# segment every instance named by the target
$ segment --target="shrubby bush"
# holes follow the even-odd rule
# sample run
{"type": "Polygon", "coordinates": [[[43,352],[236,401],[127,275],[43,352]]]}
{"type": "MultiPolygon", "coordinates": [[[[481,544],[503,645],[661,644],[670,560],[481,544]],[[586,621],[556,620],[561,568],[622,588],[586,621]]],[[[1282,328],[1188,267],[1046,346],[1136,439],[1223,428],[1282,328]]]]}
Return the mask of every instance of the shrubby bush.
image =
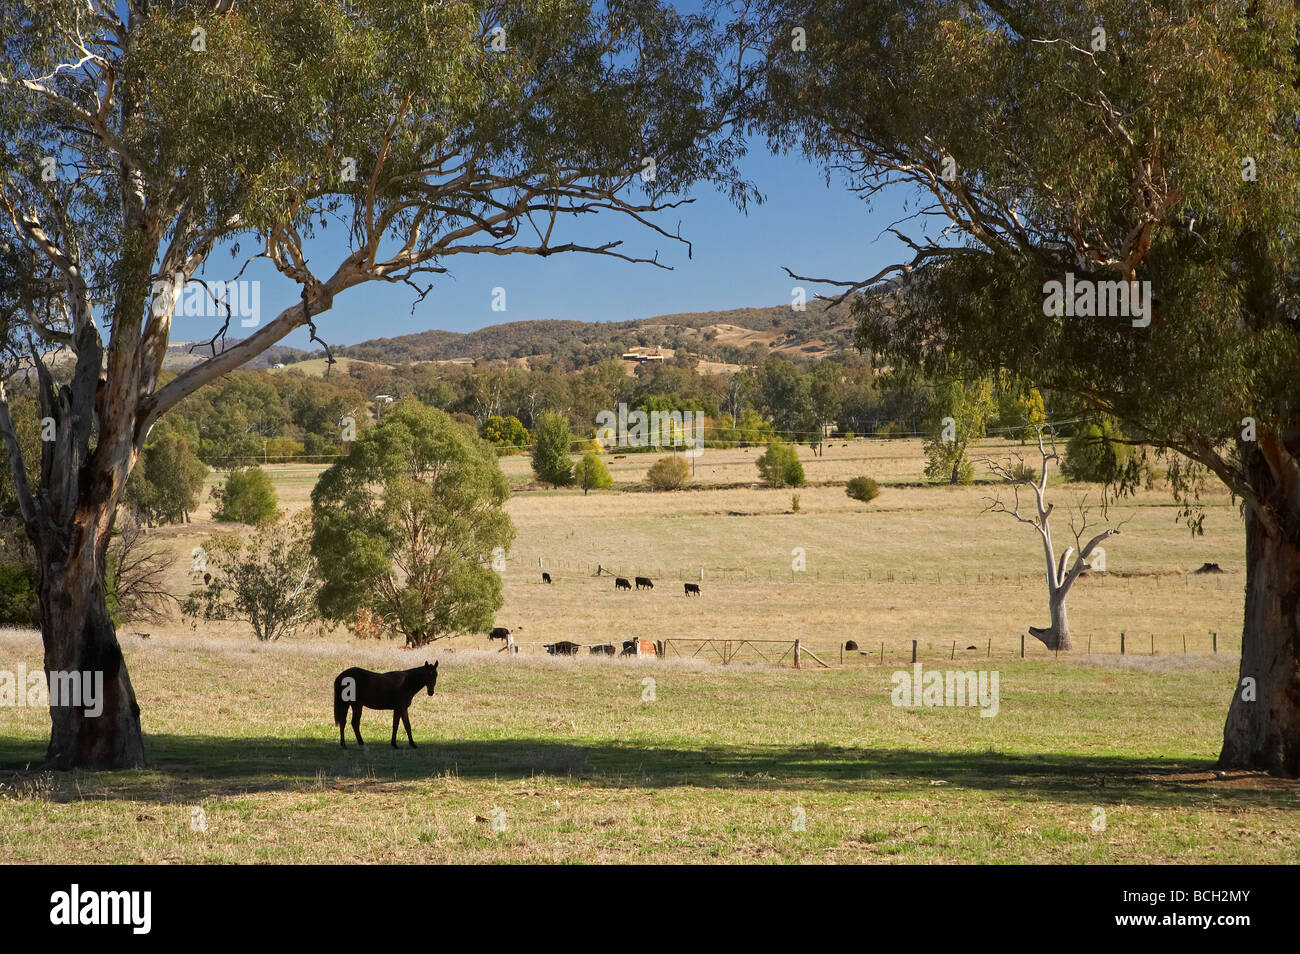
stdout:
{"type": "Polygon", "coordinates": [[[647,481],[653,489],[662,491],[679,489],[687,485],[691,478],[689,465],[684,458],[675,455],[659,459],[651,466],[647,473],[647,481]]]}
{"type": "Polygon", "coordinates": [[[760,474],[766,483],[772,486],[802,486],[805,482],[805,474],[795,446],[787,443],[778,438],[774,438],[769,441],[766,449],[756,462],[760,474]]]}
{"type": "Polygon", "coordinates": [[[879,496],[881,488],[876,480],[864,475],[852,478],[846,485],[846,494],[851,498],[867,503],[879,496]]]}

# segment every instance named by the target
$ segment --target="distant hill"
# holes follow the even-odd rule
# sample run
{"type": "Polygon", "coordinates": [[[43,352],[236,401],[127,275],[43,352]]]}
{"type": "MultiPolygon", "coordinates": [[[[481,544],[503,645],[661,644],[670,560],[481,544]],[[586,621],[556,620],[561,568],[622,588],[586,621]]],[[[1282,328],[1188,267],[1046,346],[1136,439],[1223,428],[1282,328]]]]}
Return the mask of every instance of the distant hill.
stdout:
{"type": "MultiPolygon", "coordinates": [[[[562,319],[507,322],[464,333],[433,329],[390,338],[379,338],[333,349],[336,357],[392,365],[431,361],[528,360],[542,355],[568,359],[580,366],[618,357],[629,351],[663,349],[666,355],[685,350],[721,367],[750,363],[767,353],[823,357],[852,347],[853,321],[847,306],[829,307],[826,302],[811,301],[801,313],[787,305],[675,314],[621,322],[588,322],[562,319]]],[[[266,369],[280,362],[308,373],[320,373],[313,363],[323,363],[323,353],[278,344],[243,366],[250,369],[266,369]]],[[[212,355],[209,342],[174,342],[169,347],[164,366],[177,372],[212,355]]],[[[242,339],[230,337],[216,343],[218,352],[237,344],[242,339]]]]}
{"type": "Polygon", "coordinates": [[[390,364],[464,359],[511,360],[547,355],[572,358],[584,365],[637,348],[661,348],[687,351],[718,362],[739,362],[755,354],[754,346],[766,352],[822,356],[851,347],[853,322],[846,305],[831,309],[823,302],[810,302],[804,312],[794,312],[789,305],[670,315],[623,322],[588,322],[556,319],[502,323],[466,333],[432,330],[390,338],[380,338],[337,349],[337,355],[390,364]]]}

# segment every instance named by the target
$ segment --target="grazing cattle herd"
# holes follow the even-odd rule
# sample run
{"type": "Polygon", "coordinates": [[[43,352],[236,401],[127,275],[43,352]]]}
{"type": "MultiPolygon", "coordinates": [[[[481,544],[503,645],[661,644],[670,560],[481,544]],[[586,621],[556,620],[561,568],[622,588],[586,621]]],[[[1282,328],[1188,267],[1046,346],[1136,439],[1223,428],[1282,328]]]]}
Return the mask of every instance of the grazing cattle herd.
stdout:
{"type": "MultiPolygon", "coordinates": [[[[586,646],[591,655],[613,656],[644,655],[663,656],[663,643],[646,640],[624,640],[621,652],[617,652],[614,643],[603,643],[586,646]]],[[[562,640],[557,642],[542,644],[547,653],[553,656],[577,656],[585,645],[568,640],[562,640]]],[[[498,626],[491,629],[488,639],[506,641],[510,646],[512,630],[498,626]]],[[[655,585],[649,577],[634,576],[635,590],[653,590],[655,585]]],[[[633,591],[633,581],[623,577],[615,577],[615,590],[633,591]]],[[[684,593],[685,597],[702,595],[700,584],[684,582],[684,593]]],[[[542,583],[548,585],[554,582],[549,572],[542,572],[542,583]]],[[[601,566],[597,572],[598,576],[607,572],[601,566]]]]}

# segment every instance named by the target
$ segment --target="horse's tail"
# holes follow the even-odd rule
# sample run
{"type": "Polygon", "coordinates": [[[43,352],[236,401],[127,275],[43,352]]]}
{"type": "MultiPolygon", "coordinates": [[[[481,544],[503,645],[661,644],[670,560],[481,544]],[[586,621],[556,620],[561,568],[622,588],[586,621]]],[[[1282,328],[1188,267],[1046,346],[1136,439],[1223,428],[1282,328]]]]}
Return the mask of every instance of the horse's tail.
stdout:
{"type": "Polygon", "coordinates": [[[337,727],[345,725],[348,708],[348,703],[343,700],[341,678],[336,680],[334,687],[334,700],[333,704],[334,714],[334,723],[337,727]]]}

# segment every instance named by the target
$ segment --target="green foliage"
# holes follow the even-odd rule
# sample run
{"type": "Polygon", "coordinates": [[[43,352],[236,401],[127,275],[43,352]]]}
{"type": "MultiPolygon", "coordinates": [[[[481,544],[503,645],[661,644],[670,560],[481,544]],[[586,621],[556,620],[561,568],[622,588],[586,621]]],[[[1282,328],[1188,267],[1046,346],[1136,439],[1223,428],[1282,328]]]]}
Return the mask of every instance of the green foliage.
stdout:
{"type": "Polygon", "coordinates": [[[380,618],[387,629],[403,634],[410,645],[420,645],[449,633],[486,632],[502,602],[500,577],[491,563],[512,545],[515,530],[503,508],[510,492],[493,447],[444,413],[409,398],[392,405],[380,422],[359,437],[348,454],[324,472],[312,493],[313,547],[323,580],[318,603],[325,618],[338,622],[352,622],[361,608],[380,618]]]}
{"type": "Polygon", "coordinates": [[[1139,475],[1132,472],[1142,468],[1143,458],[1139,448],[1124,442],[1124,435],[1118,423],[1112,418],[1103,416],[1097,421],[1080,426],[1067,443],[1064,462],[1060,465],[1062,474],[1072,481],[1100,483],[1112,487],[1136,480],[1139,475]]]}
{"type": "Polygon", "coordinates": [[[1043,397],[1037,388],[1029,388],[1012,386],[1001,390],[997,398],[997,410],[998,426],[1003,432],[1002,436],[1010,440],[1018,440],[1023,443],[1035,437],[1037,428],[1046,423],[1046,415],[1043,397]]]}
{"type": "Polygon", "coordinates": [[[868,476],[862,475],[850,479],[846,485],[846,494],[851,498],[866,503],[870,502],[880,495],[880,487],[878,482],[868,476]]]}
{"type": "Polygon", "coordinates": [[[805,482],[805,474],[795,446],[774,437],[768,442],[766,450],[757,458],[756,463],[760,474],[764,481],[771,486],[802,486],[805,482]]]}
{"type": "Polygon", "coordinates": [[[605,488],[613,486],[613,479],[599,452],[594,449],[589,449],[578,462],[574,471],[574,482],[583,489],[585,495],[590,489],[605,488]]]}
{"type": "Polygon", "coordinates": [[[310,515],[304,511],[291,518],[282,517],[257,529],[247,540],[235,532],[215,535],[203,543],[212,582],[190,594],[183,606],[184,615],[195,619],[248,621],[258,642],[275,641],[319,621],[317,597],[319,586],[316,562],[312,553],[310,515]]]}
{"type": "Polygon", "coordinates": [[[145,447],[128,482],[125,500],[148,525],[187,522],[190,514],[198,505],[208,468],[196,455],[189,440],[182,433],[172,430],[162,423],[154,429],[163,433],[145,447]]]}
{"type": "Polygon", "coordinates": [[[774,434],[773,424],[753,408],[745,408],[742,412],[739,421],[734,421],[730,413],[724,413],[721,417],[718,428],[716,443],[720,446],[726,448],[738,446],[757,446],[765,444],[774,434]]]}
{"type": "Polygon", "coordinates": [[[554,411],[548,411],[540,416],[535,432],[532,459],[532,469],[538,480],[556,487],[569,485],[573,480],[573,467],[570,455],[572,436],[568,420],[564,415],[554,411]]]}
{"type": "Polygon", "coordinates": [[[924,448],[928,461],[924,474],[931,479],[956,484],[971,484],[974,478],[974,468],[967,455],[971,443],[984,437],[989,423],[996,411],[991,381],[983,378],[968,383],[955,379],[936,388],[926,428],[932,436],[925,442],[924,448]]]}
{"type": "Polygon", "coordinates": [[[213,489],[213,495],[218,504],[214,514],[215,519],[225,522],[240,522],[257,526],[276,520],[278,503],[274,487],[269,475],[258,466],[245,469],[233,471],[228,476],[224,486],[213,489]]]}
{"type": "Polygon", "coordinates": [[[529,442],[529,433],[520,420],[513,416],[493,415],[485,421],[480,430],[480,436],[494,445],[512,451],[522,450],[529,442]]]}
{"type": "Polygon", "coordinates": [[[0,624],[34,628],[39,622],[39,604],[36,590],[37,568],[33,562],[0,562],[0,624]]]}
{"type": "Polygon", "coordinates": [[[690,466],[682,456],[673,455],[658,459],[647,471],[647,481],[654,490],[663,491],[680,489],[686,486],[691,481],[690,466]]]}

